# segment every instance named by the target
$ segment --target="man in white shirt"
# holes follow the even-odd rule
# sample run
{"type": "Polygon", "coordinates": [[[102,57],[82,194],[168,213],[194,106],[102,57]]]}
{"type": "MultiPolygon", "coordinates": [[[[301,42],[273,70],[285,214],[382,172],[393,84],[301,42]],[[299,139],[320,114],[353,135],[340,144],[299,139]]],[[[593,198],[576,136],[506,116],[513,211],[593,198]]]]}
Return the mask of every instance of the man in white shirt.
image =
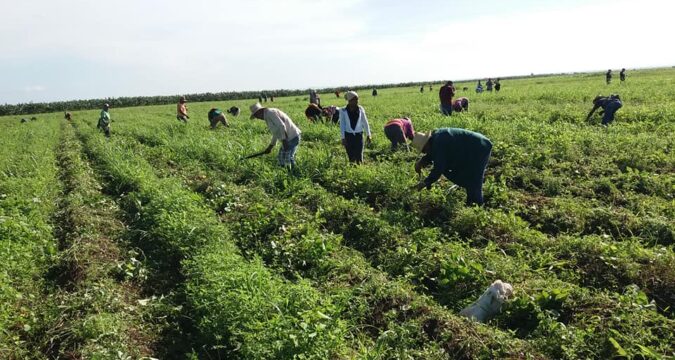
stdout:
{"type": "Polygon", "coordinates": [[[276,144],[279,139],[282,143],[278,156],[278,161],[281,166],[290,166],[291,168],[295,166],[295,156],[300,140],[301,131],[293,122],[288,115],[276,108],[269,108],[263,107],[259,102],[250,107],[251,113],[251,119],[255,118],[264,120],[268,128],[272,134],[272,138],[271,142],[266,149],[261,152],[248,156],[247,158],[257,157],[265,154],[269,154],[276,144]]]}

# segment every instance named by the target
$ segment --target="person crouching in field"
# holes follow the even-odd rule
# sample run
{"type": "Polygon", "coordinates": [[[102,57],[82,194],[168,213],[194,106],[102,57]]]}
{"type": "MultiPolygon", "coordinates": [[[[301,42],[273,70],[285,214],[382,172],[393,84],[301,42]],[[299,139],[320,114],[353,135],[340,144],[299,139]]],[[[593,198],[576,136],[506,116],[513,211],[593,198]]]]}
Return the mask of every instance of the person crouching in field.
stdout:
{"type": "Polygon", "coordinates": [[[325,120],[325,121],[334,123],[334,124],[338,122],[339,118],[339,114],[338,109],[336,106],[332,105],[325,107],[322,110],[322,114],[325,120]]]}
{"type": "Polygon", "coordinates": [[[414,135],[414,130],[413,125],[411,121],[408,117],[404,117],[399,119],[393,119],[387,122],[384,127],[384,132],[386,137],[390,140],[391,144],[391,151],[396,150],[399,145],[400,144],[404,145],[409,152],[409,148],[407,142],[408,139],[413,139],[414,135]]]}
{"type": "Polygon", "coordinates": [[[237,107],[233,106],[227,110],[227,114],[228,113],[236,117],[237,116],[240,114],[240,109],[237,107]]]}
{"type": "Polygon", "coordinates": [[[607,125],[614,121],[614,115],[623,105],[620,98],[618,94],[612,94],[608,96],[603,96],[599,95],[594,98],[593,103],[593,107],[585,120],[589,121],[594,112],[599,108],[603,108],[602,109],[599,114],[603,115],[602,120],[602,125],[607,125]]]}
{"type": "Polygon", "coordinates": [[[246,157],[251,158],[270,153],[279,139],[283,143],[278,154],[278,161],[281,166],[287,166],[292,169],[296,166],[295,158],[296,152],[300,142],[301,135],[301,131],[293,122],[289,116],[280,110],[275,108],[269,108],[263,107],[259,102],[250,107],[251,113],[251,119],[258,118],[256,119],[264,120],[268,128],[272,134],[272,138],[271,142],[266,149],[258,153],[246,157]]]}
{"type": "Polygon", "coordinates": [[[319,122],[322,118],[322,108],[318,105],[314,103],[310,103],[306,109],[305,112],[306,117],[312,122],[319,122]]]}
{"type": "Polygon", "coordinates": [[[179,103],[177,105],[177,115],[176,117],[177,119],[186,123],[189,118],[187,111],[186,100],[185,96],[181,96],[179,99],[179,103]]]}
{"type": "Polygon", "coordinates": [[[68,121],[71,121],[72,119],[72,114],[69,112],[65,112],[64,115],[64,119],[68,121]]]}
{"type": "Polygon", "coordinates": [[[457,185],[466,189],[467,195],[467,205],[477,204],[482,205],[484,201],[482,192],[483,178],[490,156],[492,147],[491,141],[482,134],[458,128],[442,128],[435,130],[429,134],[421,133],[415,133],[412,143],[413,147],[425,155],[415,163],[415,171],[420,175],[423,168],[433,164],[433,168],[427,177],[414,186],[417,191],[426,188],[430,189],[431,185],[443,175],[457,185]]]}
{"type": "Polygon", "coordinates": [[[229,125],[225,116],[221,110],[217,108],[212,108],[208,113],[208,117],[210,124],[211,129],[215,129],[217,127],[218,123],[222,123],[225,127],[229,127],[229,125]]]}
{"type": "Polygon", "coordinates": [[[109,112],[108,113],[109,108],[109,104],[105,103],[103,107],[98,121],[97,128],[98,128],[102,131],[104,131],[106,137],[109,138],[110,136],[110,128],[111,118],[109,112]]]}
{"type": "Polygon", "coordinates": [[[364,108],[358,104],[358,94],[353,91],[348,91],[344,96],[348,103],[346,107],[339,110],[339,119],[342,143],[347,153],[350,163],[362,164],[363,160],[364,143],[363,134],[365,131],[367,138],[367,143],[370,144],[371,140],[371,133],[367,117],[364,108]]]}
{"type": "Polygon", "coordinates": [[[455,99],[452,103],[453,111],[457,112],[468,111],[469,105],[469,101],[466,97],[462,97],[455,99]]]}

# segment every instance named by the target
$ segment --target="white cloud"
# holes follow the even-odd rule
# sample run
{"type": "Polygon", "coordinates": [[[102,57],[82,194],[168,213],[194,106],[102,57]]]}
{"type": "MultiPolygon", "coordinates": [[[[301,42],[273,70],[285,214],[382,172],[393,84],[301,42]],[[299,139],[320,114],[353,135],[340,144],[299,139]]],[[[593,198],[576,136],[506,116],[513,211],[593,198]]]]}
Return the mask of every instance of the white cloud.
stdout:
{"type": "Polygon", "coordinates": [[[45,86],[41,85],[32,85],[28,86],[25,86],[23,89],[24,92],[29,92],[27,93],[36,92],[42,92],[46,90],[47,89],[45,86]]]}

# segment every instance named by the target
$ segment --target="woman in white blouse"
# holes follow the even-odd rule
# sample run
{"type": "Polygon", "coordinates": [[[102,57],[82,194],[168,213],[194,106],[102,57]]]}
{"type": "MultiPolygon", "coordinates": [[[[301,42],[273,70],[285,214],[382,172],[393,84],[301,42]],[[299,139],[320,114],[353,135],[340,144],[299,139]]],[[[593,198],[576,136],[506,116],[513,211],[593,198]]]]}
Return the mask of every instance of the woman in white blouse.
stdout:
{"type": "Polygon", "coordinates": [[[347,106],[339,110],[339,119],[342,143],[346,150],[350,162],[360,164],[363,162],[363,155],[364,145],[363,136],[365,132],[368,145],[371,141],[371,133],[365,111],[362,107],[358,105],[358,94],[353,91],[345,92],[345,98],[348,102],[347,106]]]}

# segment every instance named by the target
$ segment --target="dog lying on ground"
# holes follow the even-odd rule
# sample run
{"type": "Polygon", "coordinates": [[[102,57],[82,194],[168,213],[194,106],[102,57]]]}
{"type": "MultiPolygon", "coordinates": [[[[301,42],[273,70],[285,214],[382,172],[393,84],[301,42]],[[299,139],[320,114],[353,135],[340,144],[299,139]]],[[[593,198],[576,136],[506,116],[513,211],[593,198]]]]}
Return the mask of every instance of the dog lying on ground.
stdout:
{"type": "Polygon", "coordinates": [[[511,285],[496,279],[480,297],[476,302],[461,311],[460,315],[479,322],[483,323],[485,322],[500,312],[502,304],[513,294],[513,288],[511,285]]]}

